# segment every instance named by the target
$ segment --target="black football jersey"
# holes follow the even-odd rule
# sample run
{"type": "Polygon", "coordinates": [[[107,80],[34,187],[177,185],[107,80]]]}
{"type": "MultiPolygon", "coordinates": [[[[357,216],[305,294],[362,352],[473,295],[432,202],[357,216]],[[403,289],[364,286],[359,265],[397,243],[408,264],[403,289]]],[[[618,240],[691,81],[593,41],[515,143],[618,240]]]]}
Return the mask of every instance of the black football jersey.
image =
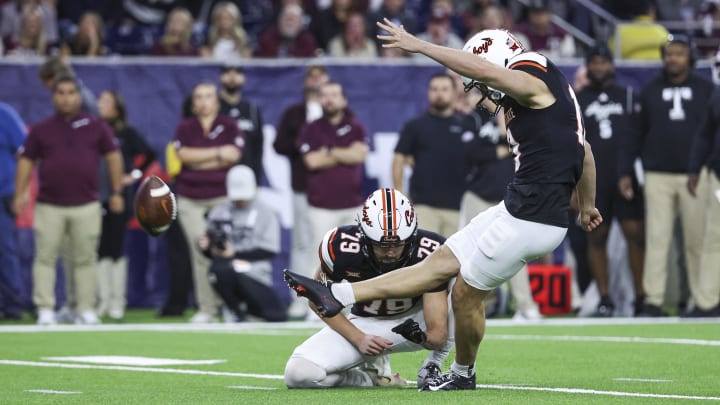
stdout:
{"type": "Polygon", "coordinates": [[[535,109],[522,106],[510,97],[505,97],[503,105],[507,128],[507,137],[515,158],[515,174],[505,196],[505,203],[509,212],[517,218],[557,226],[567,227],[569,206],[571,193],[581,176],[584,153],[585,130],[581,112],[575,95],[569,83],[557,67],[543,55],[533,52],[526,52],[516,56],[509,61],[509,69],[526,72],[541,79],[548,87],[556,99],[555,103],[545,108],[535,109]]]}
{"type": "Polygon", "coordinates": [[[597,177],[615,183],[618,176],[618,158],[620,150],[620,138],[626,136],[631,127],[631,117],[633,102],[633,88],[614,85],[602,89],[587,87],[577,93],[577,98],[582,110],[586,131],[586,139],[592,146],[593,153],[595,158],[597,177]]]}
{"type": "MultiPolygon", "coordinates": [[[[350,225],[334,228],[325,235],[319,249],[321,267],[327,278],[335,282],[346,281],[353,282],[371,279],[381,274],[371,266],[369,261],[362,252],[358,225],[350,225]]],[[[352,313],[358,316],[368,317],[389,316],[399,315],[412,309],[422,296],[410,298],[374,300],[370,302],[358,302],[352,308],[352,313]]],[[[435,233],[420,229],[417,236],[418,242],[414,250],[410,253],[411,257],[407,265],[412,265],[421,261],[428,256],[444,242],[445,238],[435,233]]],[[[447,284],[445,283],[432,291],[441,291],[447,288],[447,284]]]]}

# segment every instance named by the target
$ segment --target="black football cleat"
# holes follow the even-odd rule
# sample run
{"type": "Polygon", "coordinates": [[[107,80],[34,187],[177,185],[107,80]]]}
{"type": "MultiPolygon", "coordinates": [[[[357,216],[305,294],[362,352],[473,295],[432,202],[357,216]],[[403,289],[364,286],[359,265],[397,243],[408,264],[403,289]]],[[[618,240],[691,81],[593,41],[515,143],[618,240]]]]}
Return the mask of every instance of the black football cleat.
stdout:
{"type": "Polygon", "coordinates": [[[476,390],[476,379],[474,374],[470,377],[464,377],[451,371],[442,374],[437,378],[427,383],[422,387],[421,391],[435,391],[458,390],[476,390]]]}
{"type": "Polygon", "coordinates": [[[434,380],[440,377],[441,371],[440,367],[436,363],[430,362],[420,369],[418,373],[417,384],[418,391],[422,391],[424,386],[434,380]]]}
{"type": "Polygon", "coordinates": [[[332,283],[328,281],[323,282],[291,272],[286,269],[283,272],[284,279],[290,288],[294,290],[299,296],[305,297],[315,305],[323,317],[332,317],[341,312],[344,307],[333,295],[330,288],[332,283]]]}

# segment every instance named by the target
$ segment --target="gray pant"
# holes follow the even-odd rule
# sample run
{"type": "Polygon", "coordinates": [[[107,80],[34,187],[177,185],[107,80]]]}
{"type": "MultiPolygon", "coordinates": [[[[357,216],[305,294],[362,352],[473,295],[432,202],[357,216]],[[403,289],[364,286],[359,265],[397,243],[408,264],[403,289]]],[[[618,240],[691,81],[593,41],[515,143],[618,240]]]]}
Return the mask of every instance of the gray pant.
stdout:
{"type": "Polygon", "coordinates": [[[77,312],[92,310],[95,306],[96,288],[97,249],[101,227],[101,206],[99,202],[93,202],[76,206],[61,206],[37,202],[35,209],[35,233],[36,255],[33,267],[33,301],[38,308],[53,310],[56,303],[54,291],[56,278],[55,265],[63,246],[67,246],[68,250],[65,256],[69,257],[73,265],[67,267],[67,282],[73,285],[67,290],[74,291],[77,312]]]}
{"type": "Polygon", "coordinates": [[[195,295],[199,311],[211,315],[216,315],[222,303],[220,298],[213,289],[209,282],[208,275],[211,262],[208,258],[204,256],[197,245],[197,241],[201,235],[205,233],[207,225],[205,216],[207,212],[224,201],[224,197],[208,199],[194,199],[178,196],[178,211],[179,215],[182,219],[182,227],[187,241],[190,248],[193,271],[193,278],[195,289],[195,295]]]}

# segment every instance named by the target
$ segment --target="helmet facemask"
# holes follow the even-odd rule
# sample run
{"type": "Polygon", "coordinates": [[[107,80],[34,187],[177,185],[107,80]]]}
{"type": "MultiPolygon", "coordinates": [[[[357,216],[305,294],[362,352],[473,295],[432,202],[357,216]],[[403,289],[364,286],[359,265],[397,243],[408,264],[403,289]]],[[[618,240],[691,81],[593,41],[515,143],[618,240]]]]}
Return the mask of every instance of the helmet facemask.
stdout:
{"type": "Polygon", "coordinates": [[[479,90],[482,95],[481,99],[476,104],[475,108],[479,110],[481,109],[486,111],[493,116],[496,116],[502,106],[505,95],[504,93],[487,86],[483,83],[470,79],[468,79],[468,83],[465,84],[464,89],[466,93],[475,89],[479,90]],[[494,104],[495,108],[491,110],[483,103],[486,99],[494,104]]]}

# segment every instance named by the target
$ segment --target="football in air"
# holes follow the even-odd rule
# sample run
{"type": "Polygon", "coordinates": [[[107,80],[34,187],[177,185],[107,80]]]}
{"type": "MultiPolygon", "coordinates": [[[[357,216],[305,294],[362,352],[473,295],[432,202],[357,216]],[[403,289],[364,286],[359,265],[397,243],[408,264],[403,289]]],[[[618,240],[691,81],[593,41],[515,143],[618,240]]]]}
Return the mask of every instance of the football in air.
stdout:
{"type": "Polygon", "coordinates": [[[177,216],[177,205],[175,196],[168,186],[163,180],[156,176],[148,176],[141,184],[136,192],[134,204],[135,215],[142,228],[148,233],[153,236],[157,236],[166,231],[177,216]]]}

